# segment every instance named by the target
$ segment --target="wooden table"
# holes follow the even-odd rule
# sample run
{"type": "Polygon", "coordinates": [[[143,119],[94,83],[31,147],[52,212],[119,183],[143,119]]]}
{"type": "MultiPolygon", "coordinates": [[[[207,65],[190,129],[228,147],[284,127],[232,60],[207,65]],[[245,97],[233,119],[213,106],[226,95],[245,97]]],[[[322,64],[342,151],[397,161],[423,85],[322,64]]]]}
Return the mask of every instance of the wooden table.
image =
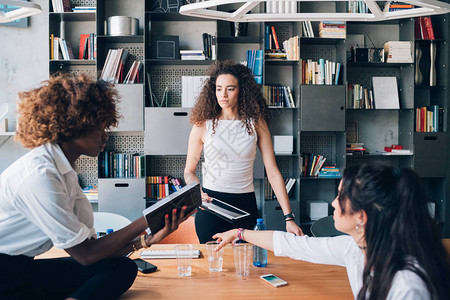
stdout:
{"type": "MultiPolygon", "coordinates": [[[[347,275],[345,268],[336,266],[313,264],[284,257],[274,257],[273,252],[268,251],[268,264],[265,268],[250,267],[250,277],[242,279],[235,275],[234,259],[231,245],[226,246],[224,253],[223,272],[210,273],[208,269],[208,263],[205,245],[201,244],[195,244],[194,249],[200,249],[202,254],[200,258],[192,260],[192,277],[179,277],[177,274],[176,259],[158,259],[146,260],[159,267],[155,273],[143,274],[139,272],[133,285],[120,299],[203,299],[224,299],[228,298],[249,300],[254,299],[353,299],[347,275]],[[272,273],[287,281],[289,285],[279,288],[273,288],[258,278],[261,274],[272,273]]],[[[36,258],[46,258],[68,256],[67,252],[53,247],[50,251],[36,258]]],[[[173,249],[174,245],[166,244],[153,245],[150,249],[173,249]]],[[[138,258],[140,253],[134,253],[130,258],[138,258]]]]}
{"type": "MultiPolygon", "coordinates": [[[[201,258],[192,260],[192,277],[178,277],[175,259],[160,259],[146,260],[159,267],[156,272],[149,274],[143,274],[139,272],[134,284],[120,299],[223,299],[227,298],[238,299],[348,299],[353,298],[345,268],[336,266],[313,264],[284,257],[275,257],[272,252],[268,250],[268,266],[264,268],[251,267],[250,275],[246,280],[235,276],[234,260],[231,246],[225,246],[223,272],[211,273],[208,270],[207,254],[204,245],[196,244],[193,248],[201,250],[202,254],[201,258]],[[259,279],[259,275],[272,273],[287,281],[289,285],[279,288],[273,288],[259,279]]],[[[44,258],[68,256],[66,252],[59,249],[54,248],[37,258],[44,258]]],[[[173,249],[173,245],[165,244],[153,245],[150,249],[173,249]]],[[[450,239],[441,240],[450,254],[450,239]]],[[[138,258],[140,253],[134,253],[131,258],[138,258]]]]}
{"type": "MultiPolygon", "coordinates": [[[[334,266],[313,264],[282,257],[275,257],[270,250],[268,254],[269,265],[263,269],[251,266],[249,278],[242,279],[235,275],[234,258],[231,246],[226,246],[224,253],[223,272],[211,273],[208,269],[208,263],[205,245],[194,245],[194,249],[200,249],[202,253],[201,258],[192,260],[192,277],[181,277],[177,276],[176,259],[158,259],[146,260],[159,267],[156,272],[149,274],[139,273],[132,287],[121,299],[224,299],[228,298],[235,299],[353,299],[345,268],[334,266]],[[289,285],[279,288],[273,288],[258,278],[261,274],[272,273],[287,281],[289,285]]],[[[172,249],[174,245],[153,245],[152,249],[172,249]]],[[[134,254],[132,258],[137,258],[139,254],[134,254]]]]}

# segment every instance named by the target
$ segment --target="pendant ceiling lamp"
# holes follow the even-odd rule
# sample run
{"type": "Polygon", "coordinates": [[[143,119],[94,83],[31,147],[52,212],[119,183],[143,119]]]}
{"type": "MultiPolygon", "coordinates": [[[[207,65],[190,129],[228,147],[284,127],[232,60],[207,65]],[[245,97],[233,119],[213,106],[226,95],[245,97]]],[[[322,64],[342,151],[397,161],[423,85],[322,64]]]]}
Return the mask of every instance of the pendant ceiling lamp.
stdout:
{"type": "Polygon", "coordinates": [[[0,10],[0,23],[6,23],[26,17],[33,15],[38,14],[42,12],[41,7],[39,4],[27,2],[28,1],[8,0],[0,0],[0,8],[6,5],[9,11],[5,12],[0,10]]]}
{"type": "Polygon", "coordinates": [[[272,22],[295,21],[362,21],[369,22],[382,21],[432,15],[450,13],[450,4],[442,1],[429,0],[417,1],[400,1],[404,3],[413,5],[413,8],[391,11],[383,11],[384,6],[388,1],[376,1],[372,0],[354,1],[345,0],[331,1],[322,0],[308,1],[303,0],[289,1],[267,0],[252,0],[248,1],[228,0],[208,0],[184,5],[180,7],[180,14],[195,17],[235,22],[272,22]],[[359,2],[366,8],[365,13],[351,13],[343,11],[341,12],[302,12],[302,4],[309,4],[314,2],[326,2],[334,4],[340,3],[343,8],[348,4],[342,2],[359,2]],[[231,12],[225,8],[231,5],[234,7],[241,6],[231,12]],[[259,12],[249,11],[260,6],[259,12]],[[293,4],[294,9],[286,9],[289,5],[291,8],[293,4]],[[275,10],[269,8],[277,6],[275,10]]]}

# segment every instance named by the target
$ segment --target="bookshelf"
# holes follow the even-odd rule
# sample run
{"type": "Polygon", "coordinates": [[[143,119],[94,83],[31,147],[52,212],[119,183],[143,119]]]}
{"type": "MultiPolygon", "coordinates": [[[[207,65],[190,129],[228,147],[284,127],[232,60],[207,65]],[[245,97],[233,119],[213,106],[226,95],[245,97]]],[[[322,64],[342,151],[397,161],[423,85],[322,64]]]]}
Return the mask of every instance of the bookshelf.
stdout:
{"type": "MultiPolygon", "coordinates": [[[[263,60],[263,85],[275,85],[290,86],[296,108],[279,107],[270,109],[273,120],[269,126],[272,134],[293,136],[293,154],[276,154],[276,160],[283,177],[297,179],[290,194],[291,205],[299,223],[306,232],[313,221],[306,214],[308,201],[324,200],[330,204],[336,195],[340,178],[303,177],[301,173],[305,153],[321,154],[327,158],[326,165],[337,165],[341,171],[347,166],[378,160],[383,160],[400,167],[412,167],[420,174],[429,190],[429,196],[436,208],[436,220],[441,226],[444,236],[450,236],[450,205],[446,203],[450,196],[447,135],[448,121],[448,19],[446,15],[431,17],[436,35],[434,41],[415,40],[413,19],[373,23],[359,22],[346,22],[346,39],[317,37],[319,22],[311,22],[316,37],[302,37],[302,22],[286,22],[248,23],[248,36],[231,37],[229,22],[181,16],[177,13],[165,13],[150,11],[152,0],[121,1],[117,0],[97,0],[85,1],[71,0],[72,5],[96,6],[96,13],[52,13],[50,0],[49,33],[64,35],[74,47],[74,56],[77,58],[79,33],[93,32],[97,34],[97,59],[89,61],[81,60],[49,60],[50,71],[86,72],[95,78],[102,69],[109,49],[127,48],[134,58],[144,61],[139,84],[117,86],[125,101],[120,104],[125,116],[116,132],[111,133],[106,149],[119,152],[135,152],[146,156],[146,176],[165,175],[182,178],[186,158],[187,140],[190,130],[188,118],[190,109],[181,106],[182,76],[204,76],[214,60],[192,61],[157,59],[151,56],[155,36],[179,36],[179,50],[203,49],[202,32],[217,37],[217,60],[244,61],[246,50],[263,50],[265,46],[265,25],[275,26],[279,42],[296,35],[300,37],[300,59],[287,61],[268,59],[263,60]],[[386,41],[413,41],[413,47],[428,48],[432,42],[436,47],[436,86],[414,83],[416,63],[385,63],[347,62],[347,56],[351,45],[362,38],[365,47],[381,48],[386,41]],[[371,87],[373,76],[397,76],[401,109],[372,110],[347,108],[347,83],[360,83],[371,87]],[[337,85],[322,85],[302,84],[303,60],[310,59],[316,61],[321,58],[342,64],[340,79],[337,85]],[[415,132],[415,108],[437,104],[445,110],[442,132],[415,132]],[[112,37],[105,34],[104,22],[113,15],[125,15],[139,19],[139,32],[137,36],[124,36],[112,37]],[[358,139],[374,154],[368,155],[350,155],[346,154],[346,122],[355,122],[358,126],[358,139]],[[391,144],[400,144],[413,151],[412,155],[380,155],[375,152],[391,144]],[[160,101],[166,89],[170,92],[164,107],[153,107],[150,92],[160,101]]],[[[260,213],[266,220],[267,228],[286,230],[281,209],[276,199],[266,199],[265,194],[267,187],[262,160],[258,152],[254,172],[254,184],[260,213]]],[[[98,179],[96,159],[83,158],[78,162],[82,180],[90,185],[97,185],[99,180],[107,184],[115,184],[117,179],[98,179]]],[[[341,12],[346,10],[345,2],[302,2],[302,12],[341,12]]],[[[200,162],[197,171],[198,178],[202,179],[200,162]]]]}

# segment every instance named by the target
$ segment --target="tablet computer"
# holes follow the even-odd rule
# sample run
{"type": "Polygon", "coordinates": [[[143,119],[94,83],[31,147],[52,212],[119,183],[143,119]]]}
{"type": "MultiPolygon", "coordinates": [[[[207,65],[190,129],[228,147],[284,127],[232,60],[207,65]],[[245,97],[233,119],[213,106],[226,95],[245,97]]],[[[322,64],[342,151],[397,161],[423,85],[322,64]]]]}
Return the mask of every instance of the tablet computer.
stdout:
{"type": "Polygon", "coordinates": [[[215,198],[213,198],[212,202],[204,202],[201,204],[201,208],[222,218],[230,222],[236,221],[246,217],[250,215],[249,213],[236,207],[215,198]]]}

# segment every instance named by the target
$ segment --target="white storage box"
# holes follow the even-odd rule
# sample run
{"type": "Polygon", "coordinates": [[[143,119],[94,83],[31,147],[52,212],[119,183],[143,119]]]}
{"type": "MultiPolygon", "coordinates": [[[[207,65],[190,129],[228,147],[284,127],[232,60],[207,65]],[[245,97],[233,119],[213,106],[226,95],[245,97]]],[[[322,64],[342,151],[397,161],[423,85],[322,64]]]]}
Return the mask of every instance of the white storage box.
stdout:
{"type": "Polygon", "coordinates": [[[293,152],[293,136],[275,135],[273,138],[274,148],[274,152],[277,154],[292,154],[293,152]]]}
{"type": "Polygon", "coordinates": [[[322,201],[307,201],[307,214],[310,218],[312,220],[317,220],[324,217],[328,216],[328,206],[329,206],[328,202],[322,201]]]}

